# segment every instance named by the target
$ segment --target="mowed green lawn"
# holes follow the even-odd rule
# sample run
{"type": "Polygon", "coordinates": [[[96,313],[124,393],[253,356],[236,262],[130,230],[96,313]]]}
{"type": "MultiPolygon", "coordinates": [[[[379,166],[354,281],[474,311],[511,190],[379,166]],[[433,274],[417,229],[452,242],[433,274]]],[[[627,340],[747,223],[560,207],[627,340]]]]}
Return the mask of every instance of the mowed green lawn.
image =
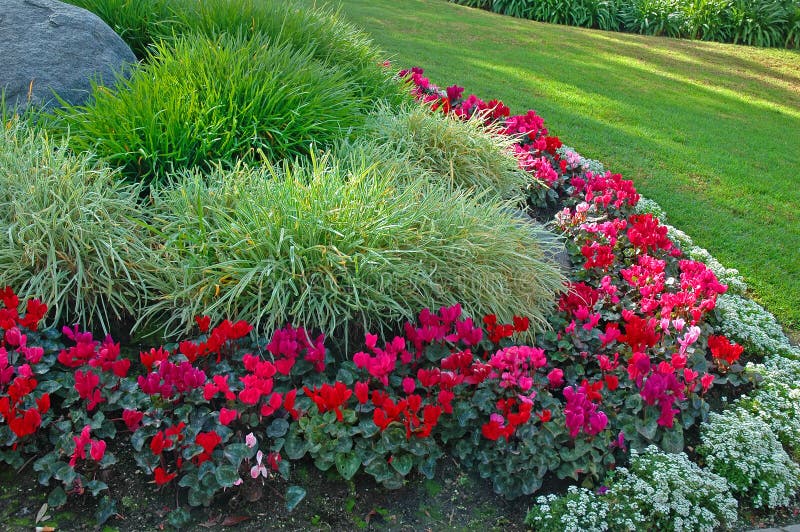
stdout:
{"type": "Polygon", "coordinates": [[[668,222],[681,229],[728,266],[741,270],[758,300],[786,325],[800,330],[800,72],[800,52],[647,37],[544,24],[501,16],[436,0],[342,0],[342,12],[368,31],[399,67],[422,66],[433,83],[443,86],[457,82],[484,99],[499,98],[519,114],[531,107],[544,117],[551,132],[586,156],[603,161],[609,169],[634,180],[640,192],[658,201],[668,212],[668,222]]]}

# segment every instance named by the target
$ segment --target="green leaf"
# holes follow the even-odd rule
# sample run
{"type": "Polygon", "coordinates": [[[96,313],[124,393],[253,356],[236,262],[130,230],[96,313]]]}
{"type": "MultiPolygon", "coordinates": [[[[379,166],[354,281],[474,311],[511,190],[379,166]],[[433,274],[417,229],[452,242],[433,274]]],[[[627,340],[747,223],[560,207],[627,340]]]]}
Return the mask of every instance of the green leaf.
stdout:
{"type": "Polygon", "coordinates": [[[56,508],[60,507],[66,503],[67,499],[66,493],[62,487],[58,486],[49,494],[48,501],[48,505],[52,508],[56,508]]]}
{"type": "Polygon", "coordinates": [[[225,487],[231,487],[239,478],[238,469],[230,465],[220,465],[215,472],[215,477],[220,486],[225,487]]]}
{"type": "Polygon", "coordinates": [[[190,506],[201,506],[211,499],[206,493],[198,489],[194,488],[189,490],[188,493],[187,500],[190,506]]]}
{"type": "Polygon", "coordinates": [[[266,428],[266,435],[271,438],[275,438],[282,437],[287,433],[289,426],[289,422],[285,419],[281,418],[277,418],[266,428]]]}
{"type": "Polygon", "coordinates": [[[245,458],[251,458],[255,453],[255,449],[249,448],[245,443],[233,443],[226,446],[223,453],[226,459],[230,461],[232,465],[238,467],[245,458]]]}
{"type": "Polygon", "coordinates": [[[287,488],[285,499],[286,497],[286,509],[290,512],[305,498],[306,494],[306,490],[299,486],[294,485],[287,488]]]}
{"type": "Polygon", "coordinates": [[[104,482],[97,480],[92,480],[86,484],[86,488],[91,492],[94,497],[97,497],[100,492],[109,488],[104,482]]]}
{"type": "Polygon", "coordinates": [[[216,465],[211,461],[204,461],[199,467],[197,471],[195,480],[202,480],[205,476],[209,474],[214,473],[216,465]]]}
{"type": "Polygon", "coordinates": [[[413,459],[411,455],[407,454],[401,455],[395,455],[391,462],[392,467],[400,474],[405,477],[410,471],[413,466],[413,459]]]}
{"type": "Polygon", "coordinates": [[[371,418],[367,420],[363,420],[358,424],[357,428],[360,432],[364,438],[369,438],[373,436],[379,432],[379,428],[371,418]]]}
{"type": "Polygon", "coordinates": [[[348,453],[341,453],[336,455],[335,461],[336,467],[340,475],[346,480],[350,480],[358,470],[361,464],[361,459],[356,453],[352,452],[348,453]]]}
{"type": "Polygon", "coordinates": [[[48,393],[52,393],[61,388],[62,388],[62,384],[56,380],[45,380],[39,383],[36,388],[37,392],[48,393]]]}
{"type": "Polygon", "coordinates": [[[98,508],[95,514],[95,518],[97,527],[102,526],[111,517],[117,513],[116,508],[116,501],[105,495],[98,504],[98,508]]]}
{"type": "Polygon", "coordinates": [[[132,446],[136,452],[140,452],[143,448],[147,437],[144,430],[138,430],[134,432],[130,439],[132,446]]]}
{"type": "Polygon", "coordinates": [[[68,463],[60,462],[54,465],[56,468],[53,476],[57,479],[62,481],[66,485],[70,485],[76,477],[76,473],[72,467],[68,463]]]}
{"type": "Polygon", "coordinates": [[[288,432],[283,449],[290,460],[297,460],[303,457],[306,453],[308,448],[308,444],[298,433],[296,429],[288,432]]]}
{"type": "Polygon", "coordinates": [[[196,472],[193,472],[182,475],[178,482],[178,486],[190,488],[197,486],[199,482],[198,473],[196,472]]]}
{"type": "Polygon", "coordinates": [[[680,425],[676,424],[673,429],[669,429],[665,432],[661,442],[661,446],[664,451],[670,453],[678,453],[683,450],[684,444],[683,432],[680,425]]]}
{"type": "Polygon", "coordinates": [[[417,467],[419,472],[423,474],[427,479],[433,479],[435,474],[436,458],[432,457],[417,465],[417,467]]]}
{"type": "Polygon", "coordinates": [[[191,520],[191,515],[189,511],[182,507],[170,512],[167,516],[167,521],[170,525],[176,529],[180,529],[185,527],[191,520]]]}

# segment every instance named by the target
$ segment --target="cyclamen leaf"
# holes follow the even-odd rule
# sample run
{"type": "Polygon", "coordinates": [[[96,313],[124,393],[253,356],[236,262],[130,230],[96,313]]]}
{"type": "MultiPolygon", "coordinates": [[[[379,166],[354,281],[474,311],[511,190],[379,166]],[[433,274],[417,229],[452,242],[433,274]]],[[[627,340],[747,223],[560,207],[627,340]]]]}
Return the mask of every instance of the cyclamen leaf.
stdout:
{"type": "Polygon", "coordinates": [[[391,462],[392,467],[399,473],[403,476],[406,476],[410,471],[413,466],[413,459],[411,455],[404,454],[406,455],[395,455],[391,462]]]}
{"type": "Polygon", "coordinates": [[[361,464],[361,460],[356,453],[340,453],[342,454],[337,454],[335,459],[336,467],[341,476],[346,480],[350,480],[358,470],[361,464]]]}
{"type": "Polygon", "coordinates": [[[221,465],[216,469],[215,473],[215,477],[218,483],[223,487],[231,487],[239,478],[238,470],[232,466],[228,465],[221,465]]]}
{"type": "Polygon", "coordinates": [[[292,430],[288,434],[285,441],[283,449],[290,460],[297,460],[303,457],[306,453],[308,446],[308,442],[298,435],[296,431],[292,430]]]}
{"type": "Polygon", "coordinates": [[[95,514],[95,518],[97,527],[101,526],[112,516],[116,514],[116,501],[107,496],[104,496],[99,503],[97,512],[95,514]]]}
{"type": "Polygon", "coordinates": [[[51,492],[48,498],[48,505],[53,508],[57,508],[65,504],[67,500],[67,496],[65,491],[60,485],[51,492]]]}
{"type": "Polygon", "coordinates": [[[290,512],[305,498],[306,494],[306,490],[302,487],[292,485],[294,486],[289,486],[286,492],[286,509],[290,512]]]}
{"type": "Polygon", "coordinates": [[[108,489],[108,485],[103,482],[98,480],[92,480],[86,484],[86,487],[92,494],[95,498],[102,491],[108,489]]]}
{"type": "Polygon", "coordinates": [[[48,393],[52,393],[61,388],[62,388],[62,384],[56,380],[45,380],[38,384],[36,388],[37,392],[48,393]]]}
{"type": "Polygon", "coordinates": [[[255,448],[251,449],[246,444],[240,443],[233,443],[226,446],[224,450],[224,455],[234,466],[238,467],[245,458],[251,458],[255,453],[255,448]]]}
{"type": "Polygon", "coordinates": [[[271,438],[276,438],[283,437],[287,433],[289,426],[288,421],[282,418],[277,418],[266,428],[266,435],[271,438]]]}

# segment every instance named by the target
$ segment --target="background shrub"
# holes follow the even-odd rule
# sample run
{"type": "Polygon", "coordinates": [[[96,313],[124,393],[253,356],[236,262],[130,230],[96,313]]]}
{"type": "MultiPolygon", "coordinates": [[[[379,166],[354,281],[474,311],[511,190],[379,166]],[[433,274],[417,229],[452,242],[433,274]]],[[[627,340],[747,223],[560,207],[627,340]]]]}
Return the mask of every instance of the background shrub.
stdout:
{"type": "Polygon", "coordinates": [[[487,9],[498,13],[545,22],[644,34],[738,43],[758,46],[796,48],[800,47],[800,3],[796,0],[535,0],[449,0],[462,5],[487,9]]]}
{"type": "Polygon", "coordinates": [[[64,142],[55,143],[43,133],[14,120],[0,130],[0,282],[2,286],[11,285],[23,298],[38,297],[51,307],[50,323],[98,323],[106,331],[112,319],[135,316],[149,292],[147,279],[150,271],[159,269],[157,256],[149,246],[141,228],[142,220],[138,208],[139,188],[122,185],[116,174],[107,168],[91,163],[87,155],[73,155],[64,142]]]}
{"type": "Polygon", "coordinates": [[[532,232],[504,211],[505,204],[478,204],[465,193],[419,181],[400,186],[389,168],[358,162],[351,167],[326,158],[279,171],[239,167],[229,173],[217,173],[206,181],[198,174],[188,175],[155,194],[156,226],[162,228],[172,272],[161,288],[165,300],[150,309],[151,313],[166,312],[165,322],[184,327],[197,315],[236,316],[266,330],[290,323],[313,324],[329,335],[359,324],[369,331],[385,329],[410,316],[410,309],[435,308],[460,302],[471,315],[495,314],[509,321],[514,313],[525,315],[540,325],[563,281],[555,266],[544,260],[542,247],[532,232]]]}
{"type": "Polygon", "coordinates": [[[684,18],[680,8],[680,0],[630,0],[623,3],[620,8],[620,21],[625,30],[630,32],[649,35],[676,37],[680,36],[684,27],[684,18]]]}
{"type": "Polygon", "coordinates": [[[200,35],[181,36],[172,47],[163,43],[155,45],[152,61],[134,72],[129,80],[119,80],[115,90],[95,88],[93,101],[84,106],[69,107],[55,112],[55,125],[71,132],[69,144],[76,151],[92,150],[113,165],[122,168],[126,177],[134,180],[160,178],[170,171],[198,166],[206,169],[218,162],[229,165],[236,161],[276,160],[307,153],[311,143],[327,144],[361,122],[356,97],[345,75],[314,60],[311,49],[295,49],[285,44],[273,44],[263,36],[225,35],[213,39],[200,35]]]}
{"type": "Polygon", "coordinates": [[[730,7],[732,30],[732,39],[734,43],[762,46],[766,47],[784,44],[785,27],[788,22],[789,15],[787,2],[780,0],[733,0],[730,7]]]}
{"type": "MultiPolygon", "coordinates": [[[[496,127],[487,127],[481,117],[477,115],[467,120],[455,120],[439,113],[435,114],[423,107],[414,106],[398,112],[386,107],[368,119],[366,137],[373,143],[370,149],[374,158],[379,157],[390,164],[397,163],[404,167],[409,179],[416,179],[426,175],[442,183],[472,190],[479,194],[508,199],[521,199],[523,191],[530,181],[530,176],[520,168],[517,160],[510,151],[514,141],[513,137],[499,134],[496,127]]],[[[356,153],[363,151],[363,143],[359,142],[354,146],[350,146],[348,151],[356,153]]]]}

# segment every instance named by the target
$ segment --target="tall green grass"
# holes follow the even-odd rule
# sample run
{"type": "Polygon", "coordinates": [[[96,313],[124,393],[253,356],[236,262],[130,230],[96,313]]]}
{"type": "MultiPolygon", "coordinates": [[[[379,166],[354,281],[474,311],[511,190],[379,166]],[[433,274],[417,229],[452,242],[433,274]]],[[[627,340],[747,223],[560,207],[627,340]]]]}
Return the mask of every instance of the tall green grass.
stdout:
{"type": "Polygon", "coordinates": [[[361,96],[368,100],[387,99],[395,103],[405,100],[406,96],[392,77],[393,73],[380,65],[385,58],[365,33],[346,21],[334,10],[318,7],[302,7],[290,0],[67,0],[73,4],[87,9],[98,15],[125,39],[140,59],[149,60],[159,42],[170,42],[187,33],[200,33],[214,39],[223,34],[267,35],[272,42],[288,44],[299,49],[311,49],[314,59],[344,71],[353,82],[361,96]]]}
{"type": "Polygon", "coordinates": [[[96,325],[108,332],[114,322],[136,316],[150,292],[149,274],[161,269],[159,256],[150,245],[138,207],[139,188],[121,184],[117,175],[106,167],[91,162],[88,155],[74,155],[64,142],[55,142],[45,134],[13,118],[0,129],[0,286],[12,286],[22,298],[40,298],[50,306],[49,324],[82,322],[86,326],[96,325]]]}
{"type": "Polygon", "coordinates": [[[175,0],[66,0],[67,3],[83,8],[97,15],[117,33],[129,46],[138,59],[146,59],[150,53],[150,46],[165,38],[170,38],[179,26],[179,21],[172,9],[175,0]]]}
{"type": "Polygon", "coordinates": [[[149,63],[134,71],[129,79],[120,79],[115,89],[95,87],[93,99],[84,106],[69,106],[55,111],[53,125],[69,134],[70,147],[77,152],[92,151],[112,165],[121,168],[125,176],[134,181],[160,179],[172,171],[196,167],[208,169],[214,164],[232,165],[237,161],[273,161],[308,153],[312,142],[325,146],[361,124],[359,98],[345,73],[315,61],[312,48],[296,49],[285,43],[275,43],[262,35],[224,34],[214,37],[195,34],[178,38],[171,46],[163,42],[153,45],[154,54],[149,63]]]}
{"type": "Polygon", "coordinates": [[[217,318],[233,316],[248,320],[261,329],[270,329],[291,322],[317,328],[328,334],[392,329],[420,308],[461,303],[469,314],[496,313],[500,319],[510,319],[513,313],[527,315],[540,326],[563,282],[560,273],[547,259],[535,234],[505,210],[506,203],[478,203],[465,192],[419,181],[401,185],[391,168],[353,157],[338,161],[326,157],[299,165],[265,169],[238,168],[205,178],[197,173],[185,174],[169,187],[155,192],[155,227],[160,228],[170,266],[159,289],[164,299],[150,308],[148,314],[174,331],[189,326],[194,315],[205,314],[217,318]]]}

